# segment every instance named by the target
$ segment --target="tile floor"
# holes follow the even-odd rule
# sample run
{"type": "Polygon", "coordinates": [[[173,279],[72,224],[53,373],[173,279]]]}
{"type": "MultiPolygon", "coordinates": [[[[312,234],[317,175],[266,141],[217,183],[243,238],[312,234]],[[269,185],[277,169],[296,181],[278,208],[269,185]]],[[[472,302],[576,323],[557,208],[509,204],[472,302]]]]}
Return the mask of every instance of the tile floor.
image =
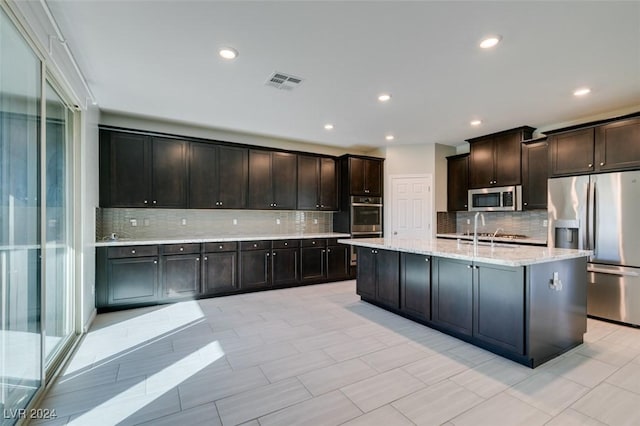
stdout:
{"type": "Polygon", "coordinates": [[[41,407],[55,410],[59,418],[46,424],[98,425],[102,424],[205,425],[491,425],[640,425],[640,330],[589,319],[585,344],[536,369],[532,370],[358,300],[354,281],[342,282],[218,298],[99,315],[67,368],[51,389],[41,407]]]}

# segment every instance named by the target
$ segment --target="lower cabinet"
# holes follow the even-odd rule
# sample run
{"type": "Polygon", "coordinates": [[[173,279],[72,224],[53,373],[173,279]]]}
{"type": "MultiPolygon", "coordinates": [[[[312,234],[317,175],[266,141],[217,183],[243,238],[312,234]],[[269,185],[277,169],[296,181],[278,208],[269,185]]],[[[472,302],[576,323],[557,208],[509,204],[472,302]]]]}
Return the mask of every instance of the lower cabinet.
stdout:
{"type": "Polygon", "coordinates": [[[399,309],[400,291],[400,269],[399,252],[386,250],[363,248],[358,248],[358,272],[356,284],[358,294],[364,297],[384,305],[395,309],[399,309]]]}
{"type": "Polygon", "coordinates": [[[232,292],[238,290],[237,265],[237,242],[224,242],[220,243],[204,243],[202,286],[202,293],[206,295],[211,295],[232,292]]]}
{"type": "Polygon", "coordinates": [[[98,285],[96,291],[98,307],[113,305],[133,305],[153,303],[157,301],[159,297],[158,290],[159,262],[157,246],[137,246],[135,247],[113,247],[103,250],[99,259],[97,272],[98,284],[105,282],[109,285],[98,285]]]}
{"type": "Polygon", "coordinates": [[[200,244],[173,244],[161,246],[163,254],[161,257],[161,286],[163,298],[171,298],[192,297],[197,295],[200,291],[201,262],[200,251],[200,244]]]}
{"type": "Polygon", "coordinates": [[[271,284],[270,276],[271,270],[271,241],[249,241],[240,243],[240,256],[239,260],[240,280],[240,289],[270,288],[271,284]]]}
{"type": "Polygon", "coordinates": [[[401,253],[400,298],[400,310],[410,316],[422,320],[431,320],[431,257],[424,255],[405,253],[401,253]]]}
{"type": "Polygon", "coordinates": [[[338,244],[335,239],[311,239],[309,240],[302,240],[301,255],[301,280],[304,282],[319,282],[328,280],[333,281],[343,279],[347,279],[349,275],[349,247],[338,244]]]}
{"type": "Polygon", "coordinates": [[[339,280],[348,278],[350,271],[349,247],[337,243],[337,241],[329,239],[326,254],[326,278],[330,280],[339,280]]]}
{"type": "Polygon", "coordinates": [[[445,258],[434,258],[432,282],[432,321],[444,329],[471,336],[473,332],[473,265],[467,261],[445,258]]]}
{"type": "Polygon", "coordinates": [[[299,281],[299,240],[273,240],[272,245],[271,259],[272,265],[272,286],[281,286],[294,284],[299,281]]]}

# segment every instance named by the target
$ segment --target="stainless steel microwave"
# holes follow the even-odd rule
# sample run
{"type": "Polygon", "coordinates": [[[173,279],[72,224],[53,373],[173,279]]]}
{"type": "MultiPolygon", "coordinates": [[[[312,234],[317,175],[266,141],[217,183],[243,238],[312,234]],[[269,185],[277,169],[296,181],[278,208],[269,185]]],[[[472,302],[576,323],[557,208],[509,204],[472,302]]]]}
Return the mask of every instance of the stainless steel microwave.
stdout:
{"type": "Polygon", "coordinates": [[[469,211],[518,211],[522,210],[522,185],[514,185],[516,186],[496,187],[477,189],[470,189],[468,192],[468,199],[469,211]]]}

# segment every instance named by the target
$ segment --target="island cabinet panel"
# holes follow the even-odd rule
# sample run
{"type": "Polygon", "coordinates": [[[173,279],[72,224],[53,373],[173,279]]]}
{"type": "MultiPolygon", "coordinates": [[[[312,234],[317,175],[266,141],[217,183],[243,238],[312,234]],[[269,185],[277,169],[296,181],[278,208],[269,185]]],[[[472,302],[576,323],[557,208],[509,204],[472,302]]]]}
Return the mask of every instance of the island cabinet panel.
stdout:
{"type": "Polygon", "coordinates": [[[376,300],[376,287],[377,277],[375,249],[372,249],[364,247],[359,247],[357,250],[357,273],[356,290],[357,294],[364,298],[372,300],[376,300]]]}
{"type": "Polygon", "coordinates": [[[596,128],[595,140],[596,152],[596,168],[601,171],[610,171],[637,168],[640,168],[640,117],[624,120],[600,126],[596,128]]]}
{"type": "Polygon", "coordinates": [[[357,290],[358,294],[370,300],[394,309],[399,309],[400,285],[400,257],[398,251],[392,251],[376,249],[358,248],[358,267],[357,290]]]}
{"type": "Polygon", "coordinates": [[[551,176],[559,176],[589,173],[594,171],[594,128],[588,128],[552,135],[549,139],[549,163],[551,176]]]}
{"type": "Polygon", "coordinates": [[[444,258],[434,258],[432,277],[432,321],[444,329],[469,336],[473,335],[473,265],[468,261],[444,258]]]}
{"type": "Polygon", "coordinates": [[[431,257],[423,255],[406,253],[401,253],[400,298],[400,309],[407,314],[421,320],[431,320],[431,257]]]}
{"type": "Polygon", "coordinates": [[[524,267],[504,267],[479,263],[474,265],[474,270],[473,336],[477,339],[518,354],[524,354],[525,344],[525,292],[524,267]]]}

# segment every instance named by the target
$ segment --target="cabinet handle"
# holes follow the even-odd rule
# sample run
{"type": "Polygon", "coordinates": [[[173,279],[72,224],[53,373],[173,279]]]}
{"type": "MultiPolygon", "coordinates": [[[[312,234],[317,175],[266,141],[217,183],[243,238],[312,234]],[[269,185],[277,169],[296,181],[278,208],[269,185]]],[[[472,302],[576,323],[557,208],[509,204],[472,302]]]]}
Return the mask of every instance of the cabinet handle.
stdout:
{"type": "Polygon", "coordinates": [[[184,249],[185,248],[181,247],[180,246],[179,251],[183,252],[181,251],[184,251],[184,249]]]}
{"type": "Polygon", "coordinates": [[[317,204],[316,203],[316,208],[319,208],[321,206],[317,204]]]}
{"type": "Polygon", "coordinates": [[[600,166],[604,166],[605,164],[606,163],[602,162],[601,161],[600,166]]]}
{"type": "Polygon", "coordinates": [[[222,200],[221,202],[220,200],[219,205],[222,206],[223,204],[222,200]]]}
{"type": "Polygon", "coordinates": [[[256,248],[257,246],[257,244],[253,244],[253,247],[256,248]]]}
{"type": "Polygon", "coordinates": [[[324,205],[320,205],[321,209],[322,208],[326,207],[324,205]]]}
{"type": "Polygon", "coordinates": [[[204,261],[207,261],[208,259],[209,258],[205,256],[204,259],[204,261]]]}
{"type": "Polygon", "coordinates": [[[589,166],[588,167],[590,168],[594,165],[591,163],[587,165],[589,166]]]}
{"type": "Polygon", "coordinates": [[[272,256],[276,256],[277,253],[275,252],[271,253],[274,255],[272,256]]]}
{"type": "Polygon", "coordinates": [[[220,244],[219,249],[223,249],[223,246],[221,245],[220,244]]]}
{"type": "Polygon", "coordinates": [[[148,204],[148,200],[144,200],[144,204],[148,204]]]}
{"type": "Polygon", "coordinates": [[[314,245],[317,243],[314,241],[312,241],[312,244],[314,245]]]}
{"type": "Polygon", "coordinates": [[[134,250],[133,248],[131,251],[132,254],[135,254],[136,252],[135,248],[134,250]]]}
{"type": "Polygon", "coordinates": [[[466,204],[464,204],[464,207],[466,208],[469,206],[466,204]]]}
{"type": "Polygon", "coordinates": [[[526,206],[529,204],[526,202],[523,203],[525,207],[526,206]]]}
{"type": "Polygon", "coordinates": [[[288,243],[286,242],[283,244],[286,246],[288,246],[288,243]]]}
{"type": "Polygon", "coordinates": [[[431,260],[429,258],[425,258],[425,261],[428,262],[431,260]]]}
{"type": "Polygon", "coordinates": [[[329,249],[327,249],[327,253],[330,253],[332,251],[329,249]]]}
{"type": "Polygon", "coordinates": [[[323,253],[325,253],[327,251],[323,249],[322,252],[323,253]]]}
{"type": "Polygon", "coordinates": [[[153,263],[156,264],[159,262],[156,260],[154,260],[153,263]]]}
{"type": "Polygon", "coordinates": [[[157,204],[157,201],[155,200],[153,200],[153,204],[157,204]]]}
{"type": "Polygon", "coordinates": [[[199,256],[197,259],[196,257],[196,261],[200,261],[200,260],[199,256]]]}
{"type": "Polygon", "coordinates": [[[269,257],[270,255],[270,253],[266,253],[266,256],[269,257]]]}
{"type": "Polygon", "coordinates": [[[472,269],[473,267],[473,265],[467,265],[468,270],[469,269],[472,269]]]}

